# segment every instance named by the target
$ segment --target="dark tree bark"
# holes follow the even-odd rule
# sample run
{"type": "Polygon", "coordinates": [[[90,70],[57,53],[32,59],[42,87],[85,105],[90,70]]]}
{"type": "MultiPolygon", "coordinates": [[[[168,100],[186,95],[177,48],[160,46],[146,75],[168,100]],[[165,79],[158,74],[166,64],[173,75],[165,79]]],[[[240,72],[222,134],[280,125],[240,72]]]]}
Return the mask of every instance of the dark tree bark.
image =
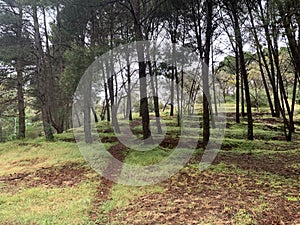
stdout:
{"type": "Polygon", "coordinates": [[[204,61],[207,65],[202,67],[204,69],[202,74],[203,78],[203,144],[205,149],[209,141],[210,135],[210,111],[209,104],[210,100],[209,83],[209,74],[208,67],[209,69],[210,58],[211,42],[213,34],[213,29],[212,25],[213,19],[213,2],[209,0],[207,0],[206,3],[206,8],[207,6],[206,13],[206,33],[204,57],[204,61]]]}
{"type": "Polygon", "coordinates": [[[231,8],[232,10],[231,12],[234,20],[234,24],[236,40],[238,48],[240,63],[241,74],[243,78],[243,82],[245,91],[245,95],[247,108],[247,112],[248,132],[248,140],[253,140],[253,120],[252,115],[251,100],[249,87],[247,70],[246,69],[244,54],[243,48],[243,44],[240,26],[239,21],[238,13],[234,5],[233,4],[231,8]]]}
{"type": "Polygon", "coordinates": [[[240,123],[240,70],[239,59],[239,55],[237,45],[235,51],[236,67],[236,123],[240,123]]]}
{"type": "MultiPolygon", "coordinates": [[[[152,66],[150,61],[148,61],[148,64],[150,76],[151,87],[153,96],[154,108],[156,120],[158,134],[163,134],[160,121],[159,102],[156,86],[155,88],[154,77],[158,75],[153,72],[152,66]]],[[[154,68],[156,72],[156,65],[154,62],[154,68]]]]}
{"type": "Polygon", "coordinates": [[[145,52],[143,44],[139,41],[143,41],[144,39],[142,31],[141,22],[141,17],[140,0],[135,0],[134,5],[131,11],[132,15],[134,19],[134,30],[137,43],[138,62],[139,68],[140,90],[140,114],[142,118],[142,127],[143,137],[145,144],[152,144],[153,142],[150,129],[150,122],[148,104],[147,92],[146,71],[145,52]]]}
{"type": "Polygon", "coordinates": [[[171,93],[170,98],[170,116],[172,116],[173,118],[174,114],[174,85],[175,69],[173,65],[172,67],[171,78],[170,80],[171,84],[171,88],[170,93],[171,91],[170,95],[171,93]]]}
{"type": "Polygon", "coordinates": [[[101,120],[104,120],[105,114],[106,112],[107,117],[107,121],[110,122],[111,120],[110,112],[109,101],[108,87],[107,83],[108,79],[106,75],[107,72],[109,75],[109,72],[107,68],[105,71],[104,66],[102,63],[101,67],[104,83],[105,100],[104,106],[103,104],[104,109],[101,111],[103,111],[102,115],[103,119],[101,120]]]}
{"type": "Polygon", "coordinates": [[[91,106],[91,108],[94,118],[95,123],[98,123],[99,121],[96,110],[95,111],[94,107],[91,106]]]}
{"type": "Polygon", "coordinates": [[[272,116],[275,117],[279,116],[278,112],[275,111],[272,101],[269,89],[265,75],[264,69],[263,68],[263,64],[262,57],[264,57],[262,48],[258,37],[257,30],[255,27],[255,26],[252,7],[251,3],[247,1],[247,6],[251,22],[252,28],[252,32],[254,36],[254,39],[256,47],[258,59],[258,62],[264,85],[267,98],[271,112],[272,116]]]}
{"type": "MultiPolygon", "coordinates": [[[[258,1],[258,5],[260,12],[260,17],[263,23],[263,27],[265,32],[265,36],[267,41],[267,46],[269,59],[269,63],[268,63],[264,53],[263,52],[260,46],[260,48],[260,54],[264,63],[273,91],[274,101],[274,112],[273,117],[280,117],[281,106],[279,97],[277,81],[277,77],[274,63],[273,54],[273,43],[272,43],[270,31],[269,26],[269,19],[264,19],[270,17],[269,13],[266,15],[264,15],[264,11],[265,11],[261,1],[258,1]]],[[[258,46],[259,46],[261,45],[258,44],[257,42],[258,46]]]]}
{"type": "Polygon", "coordinates": [[[32,9],[33,13],[34,29],[34,36],[36,49],[37,67],[38,84],[39,98],[41,106],[42,117],[43,127],[46,139],[46,140],[50,141],[54,140],[54,138],[51,123],[51,117],[49,109],[50,109],[49,100],[49,96],[47,92],[47,83],[48,85],[46,63],[45,61],[41,38],[40,33],[39,23],[37,10],[37,6],[33,4],[32,9]]]}
{"type": "MultiPolygon", "coordinates": [[[[24,89],[23,66],[21,60],[23,60],[19,57],[24,54],[19,53],[17,57],[16,65],[17,79],[17,88],[18,108],[18,136],[17,134],[18,139],[26,138],[25,137],[26,126],[25,121],[25,108],[24,93],[24,89]]],[[[22,34],[23,24],[22,26],[23,20],[23,11],[22,7],[19,7],[19,18],[16,30],[16,36],[18,43],[18,51],[22,51],[22,34]]]]}
{"type": "Polygon", "coordinates": [[[84,127],[85,141],[88,145],[89,144],[93,143],[93,140],[91,132],[91,107],[92,109],[91,102],[91,79],[88,77],[86,77],[84,85],[85,89],[84,90],[84,94],[83,98],[84,102],[84,109],[83,107],[84,113],[84,127]]]}
{"type": "MultiPolygon", "coordinates": [[[[110,98],[111,108],[111,114],[112,124],[114,128],[116,133],[120,133],[120,130],[117,118],[117,109],[115,100],[114,87],[114,79],[113,72],[111,69],[110,73],[111,71],[110,77],[108,79],[108,89],[110,98]]],[[[111,66],[112,68],[112,65],[111,66]]]]}
{"type": "Polygon", "coordinates": [[[131,87],[131,69],[129,59],[127,61],[127,107],[126,116],[127,116],[129,121],[132,121],[133,120],[132,113],[132,104],[131,87]]]}
{"type": "MultiPolygon", "coordinates": [[[[25,108],[24,93],[23,86],[24,88],[23,74],[22,70],[18,65],[17,68],[17,85],[18,111],[18,126],[19,124],[18,131],[18,138],[20,139],[25,138],[25,128],[26,130],[25,121],[25,108]]],[[[19,64],[18,61],[17,64],[19,64]]]]}

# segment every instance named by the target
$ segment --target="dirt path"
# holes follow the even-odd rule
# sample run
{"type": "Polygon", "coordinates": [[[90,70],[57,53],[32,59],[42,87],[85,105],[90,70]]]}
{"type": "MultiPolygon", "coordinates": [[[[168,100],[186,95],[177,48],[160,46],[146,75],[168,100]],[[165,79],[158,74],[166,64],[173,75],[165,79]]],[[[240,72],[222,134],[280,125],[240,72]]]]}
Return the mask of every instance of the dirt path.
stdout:
{"type": "MultiPolygon", "coordinates": [[[[121,172],[122,168],[114,163],[113,159],[108,165],[108,166],[104,172],[103,171],[103,175],[100,179],[99,183],[100,183],[97,188],[97,194],[93,203],[93,210],[90,214],[90,217],[92,221],[96,224],[102,224],[101,222],[97,222],[98,219],[103,217],[105,214],[101,209],[101,205],[105,202],[109,200],[110,192],[114,182],[105,178],[108,176],[118,177],[121,172]]],[[[125,157],[125,155],[126,147],[120,143],[114,146],[113,146],[108,150],[112,156],[122,162],[124,161],[125,157]]]]}

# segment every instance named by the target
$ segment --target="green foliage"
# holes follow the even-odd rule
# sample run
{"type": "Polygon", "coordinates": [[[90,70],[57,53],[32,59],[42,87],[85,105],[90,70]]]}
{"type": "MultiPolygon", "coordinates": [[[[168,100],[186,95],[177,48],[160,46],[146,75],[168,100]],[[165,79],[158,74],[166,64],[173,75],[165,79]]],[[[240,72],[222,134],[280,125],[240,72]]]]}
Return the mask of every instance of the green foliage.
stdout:
{"type": "Polygon", "coordinates": [[[65,52],[64,57],[66,61],[67,66],[64,71],[64,72],[60,81],[60,85],[62,88],[67,94],[67,95],[71,97],[76,90],[81,78],[85,72],[86,70],[92,63],[95,59],[95,57],[101,56],[107,49],[108,48],[102,47],[97,47],[88,49],[86,48],[75,45],[73,45],[71,49],[65,52]]]}

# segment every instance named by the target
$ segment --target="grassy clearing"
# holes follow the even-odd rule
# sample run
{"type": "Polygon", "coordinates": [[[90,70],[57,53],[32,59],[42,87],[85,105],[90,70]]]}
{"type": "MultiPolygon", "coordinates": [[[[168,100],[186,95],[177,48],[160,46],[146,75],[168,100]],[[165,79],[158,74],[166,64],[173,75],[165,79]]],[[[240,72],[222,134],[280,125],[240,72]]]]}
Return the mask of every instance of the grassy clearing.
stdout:
{"type": "MultiPolygon", "coordinates": [[[[267,224],[271,221],[289,220],[300,217],[297,213],[300,209],[299,183],[295,176],[300,169],[299,154],[300,149],[299,134],[295,133],[295,141],[288,143],[277,139],[283,135],[280,121],[273,122],[265,126],[262,122],[266,116],[259,116],[259,122],[255,123],[255,141],[246,141],[247,131],[247,125],[245,121],[239,124],[229,121],[222,147],[214,163],[205,171],[200,174],[198,163],[190,163],[176,174],[161,184],[143,187],[130,187],[117,184],[113,184],[106,199],[95,209],[93,204],[99,196],[99,188],[100,184],[96,173],[86,170],[83,180],[74,186],[57,186],[51,187],[43,185],[32,187],[21,181],[17,188],[11,188],[6,183],[0,182],[0,224],[128,224],[132,225],[149,223],[161,224],[267,224]],[[98,218],[90,219],[90,212],[99,211],[98,218]],[[282,212],[286,207],[288,211],[288,218],[286,212],[282,212]]],[[[74,140],[73,132],[67,132],[56,136],[56,142],[44,142],[43,138],[31,139],[0,144],[0,176],[9,176],[16,173],[34,172],[43,168],[55,167],[73,163],[83,166],[87,165],[74,140]]],[[[132,165],[146,166],[158,163],[169,157],[174,150],[174,141],[180,137],[180,128],[176,127],[177,123],[175,117],[165,116],[164,121],[168,139],[165,144],[150,151],[135,151],[127,148],[125,162],[132,165]]],[[[99,138],[103,139],[105,150],[117,145],[116,137],[111,126],[106,123],[99,123],[96,128],[99,132],[99,138]]],[[[95,164],[100,165],[104,158],[98,157],[102,153],[92,146],[86,149],[87,157],[95,158],[95,164]]],[[[140,121],[136,120],[132,121],[133,132],[140,135],[141,129],[140,121]]],[[[194,135],[197,128],[193,128],[194,121],[190,121],[188,128],[194,135]]],[[[196,150],[194,158],[204,153],[201,148],[196,150]]],[[[189,138],[199,140],[199,134],[189,138]]],[[[186,149],[182,148],[183,154],[186,149]]],[[[300,123],[296,128],[298,131],[300,123]]]]}
{"type": "MultiPolygon", "coordinates": [[[[88,171],[85,175],[86,179],[81,182],[77,185],[71,187],[67,186],[57,186],[49,187],[41,184],[34,187],[28,186],[26,182],[22,180],[18,181],[14,186],[10,186],[0,181],[0,224],[85,224],[90,220],[89,213],[92,209],[92,203],[94,200],[96,192],[96,187],[99,183],[87,179],[96,175],[88,171]]],[[[35,140],[16,141],[0,144],[0,176],[4,176],[8,177],[12,174],[22,174],[29,173],[34,174],[37,170],[42,171],[46,168],[54,168],[73,163],[84,166],[87,165],[79,151],[77,145],[74,143],[58,141],[52,142],[45,142],[43,138],[33,139],[35,140]]],[[[68,133],[57,137],[64,139],[70,135],[68,133]]],[[[39,183],[40,178],[36,177],[32,177],[33,181],[39,183]]]]}
{"type": "Polygon", "coordinates": [[[130,202],[131,201],[140,197],[146,194],[161,193],[165,191],[161,186],[157,185],[138,187],[131,187],[118,184],[115,184],[111,190],[111,195],[110,193],[111,200],[108,201],[104,203],[100,208],[106,212],[110,212],[113,209],[127,207],[130,202]]]}
{"type": "Polygon", "coordinates": [[[43,138],[38,138],[40,139],[21,141],[16,141],[0,144],[0,176],[9,175],[9,174],[31,172],[44,167],[48,167],[64,163],[65,162],[73,162],[84,163],[83,157],[80,153],[76,144],[74,143],[63,142],[59,141],[55,142],[45,142],[43,138]]]}
{"type": "Polygon", "coordinates": [[[13,224],[63,224],[67,225],[72,224],[86,224],[89,220],[88,212],[92,209],[92,202],[95,196],[95,189],[97,184],[92,182],[83,182],[76,187],[68,188],[54,188],[48,189],[42,186],[34,188],[25,188],[16,193],[4,192],[2,191],[0,195],[0,223],[13,224]]]}

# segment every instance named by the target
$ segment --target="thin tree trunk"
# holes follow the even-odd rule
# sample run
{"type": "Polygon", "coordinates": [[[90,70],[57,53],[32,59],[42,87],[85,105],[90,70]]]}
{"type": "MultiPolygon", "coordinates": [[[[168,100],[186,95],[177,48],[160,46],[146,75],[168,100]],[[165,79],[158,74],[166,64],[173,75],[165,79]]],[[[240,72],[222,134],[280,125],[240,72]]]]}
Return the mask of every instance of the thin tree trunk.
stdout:
{"type": "Polygon", "coordinates": [[[172,67],[171,82],[171,88],[170,92],[171,90],[170,103],[170,116],[174,116],[174,85],[175,69],[173,65],[172,67]]]}
{"type": "Polygon", "coordinates": [[[91,82],[91,78],[87,77],[84,84],[85,85],[84,94],[84,127],[85,141],[88,145],[89,144],[93,143],[93,140],[91,132],[91,107],[92,109],[91,102],[91,87],[92,83],[91,82]]]}
{"type": "MultiPolygon", "coordinates": [[[[23,75],[23,71],[21,59],[19,57],[20,53],[17,57],[16,65],[17,79],[17,88],[18,108],[18,132],[17,136],[19,140],[25,138],[25,131],[26,127],[25,122],[25,109],[24,92],[23,88],[24,84],[23,75]]],[[[18,47],[21,52],[22,50],[22,45],[21,41],[22,37],[22,33],[23,25],[22,26],[23,20],[23,11],[21,7],[19,9],[19,21],[18,21],[16,34],[18,43],[18,47]]]]}
{"type": "Polygon", "coordinates": [[[132,104],[131,87],[131,70],[130,66],[129,61],[128,59],[127,66],[127,80],[128,78],[127,85],[128,85],[127,90],[128,88],[127,93],[128,91],[127,96],[127,107],[126,116],[128,117],[129,121],[132,121],[133,120],[132,113],[132,104]]]}
{"type": "Polygon", "coordinates": [[[235,50],[236,66],[236,123],[240,123],[240,70],[239,59],[238,48],[237,46],[235,50]]]}
{"type": "MultiPolygon", "coordinates": [[[[241,78],[241,86],[240,84],[241,88],[241,113],[242,117],[245,117],[246,116],[245,107],[245,99],[244,84],[244,79],[242,75],[241,78]]],[[[239,58],[238,60],[240,60],[239,58]]]]}
{"type": "Polygon", "coordinates": [[[238,47],[240,62],[241,75],[242,75],[244,83],[245,90],[245,94],[247,107],[247,112],[248,132],[248,140],[252,140],[254,139],[253,132],[253,122],[251,104],[251,100],[249,86],[248,79],[248,75],[246,70],[244,54],[243,47],[241,32],[240,28],[239,21],[237,13],[233,10],[233,14],[235,26],[235,31],[236,39],[238,47]]]}
{"type": "Polygon", "coordinates": [[[113,59],[111,54],[110,56],[110,61],[108,65],[107,64],[107,69],[109,73],[108,82],[108,89],[110,98],[111,108],[111,114],[112,124],[116,133],[120,133],[120,130],[117,118],[117,108],[115,99],[114,84],[114,72],[113,59]]]}
{"type": "Polygon", "coordinates": [[[48,103],[48,99],[49,97],[47,91],[47,72],[44,57],[43,49],[40,34],[39,24],[37,12],[37,6],[33,4],[32,8],[33,10],[34,32],[35,44],[36,48],[37,66],[38,86],[40,103],[41,105],[42,119],[44,132],[45,134],[46,140],[50,141],[54,140],[54,138],[51,123],[51,118],[49,110],[50,107],[48,103]]]}
{"type": "Polygon", "coordinates": [[[204,57],[204,61],[206,64],[206,66],[203,66],[203,74],[202,72],[203,80],[203,142],[204,150],[208,144],[210,136],[210,111],[209,104],[210,100],[209,83],[209,67],[210,59],[211,41],[213,33],[212,23],[213,19],[213,2],[209,0],[207,0],[206,3],[206,8],[207,6],[206,13],[207,11],[206,18],[206,33],[204,57]]]}
{"type": "Polygon", "coordinates": [[[267,42],[269,59],[269,64],[266,61],[263,51],[261,49],[261,55],[265,63],[265,64],[268,74],[273,90],[274,100],[275,112],[274,116],[276,117],[280,117],[280,103],[278,91],[278,86],[276,80],[276,75],[273,57],[273,50],[272,52],[273,46],[269,28],[269,24],[268,20],[264,19],[267,17],[267,18],[271,15],[263,15],[263,13],[265,10],[263,9],[262,2],[259,2],[259,8],[261,13],[261,17],[263,24],[264,29],[267,42]],[[269,66],[270,64],[270,72],[269,70],[269,66]]]}
{"type": "Polygon", "coordinates": [[[180,127],[181,125],[181,105],[180,94],[179,83],[179,79],[177,67],[176,68],[175,76],[176,80],[176,85],[177,101],[177,126],[180,127]]]}
{"type": "Polygon", "coordinates": [[[23,74],[21,70],[19,69],[17,69],[17,87],[18,105],[18,110],[19,114],[18,119],[18,139],[26,138],[25,137],[25,128],[26,130],[25,121],[25,103],[24,98],[23,83],[23,74]]]}
{"type": "MultiPolygon", "coordinates": [[[[156,74],[154,74],[152,68],[151,62],[149,60],[148,62],[149,71],[150,75],[150,79],[152,91],[153,96],[154,108],[156,120],[158,134],[163,134],[162,129],[160,121],[159,103],[158,99],[157,88],[156,90],[153,77],[158,75],[156,74]]],[[[156,66],[155,64],[154,66],[156,66]]]]}
{"type": "Polygon", "coordinates": [[[277,112],[275,112],[271,98],[271,97],[267,83],[264,72],[263,67],[262,57],[264,57],[263,54],[262,48],[259,42],[259,40],[256,29],[255,28],[254,20],[251,7],[249,4],[249,2],[247,2],[247,6],[250,17],[251,23],[253,30],[254,37],[255,41],[256,48],[257,50],[258,60],[260,71],[262,76],[263,82],[269,105],[273,117],[279,116],[277,112]]]}
{"type": "Polygon", "coordinates": [[[148,105],[147,91],[146,72],[146,67],[144,46],[143,45],[140,41],[144,40],[143,36],[142,29],[140,22],[140,16],[141,18],[140,11],[140,0],[135,0],[135,5],[132,14],[134,18],[134,28],[137,44],[137,49],[139,70],[140,90],[140,112],[142,119],[142,126],[144,143],[147,144],[152,144],[153,142],[150,129],[150,121],[148,105]]]}
{"type": "Polygon", "coordinates": [[[96,111],[94,108],[94,107],[91,106],[91,109],[94,117],[95,123],[98,123],[99,121],[96,111]]]}

